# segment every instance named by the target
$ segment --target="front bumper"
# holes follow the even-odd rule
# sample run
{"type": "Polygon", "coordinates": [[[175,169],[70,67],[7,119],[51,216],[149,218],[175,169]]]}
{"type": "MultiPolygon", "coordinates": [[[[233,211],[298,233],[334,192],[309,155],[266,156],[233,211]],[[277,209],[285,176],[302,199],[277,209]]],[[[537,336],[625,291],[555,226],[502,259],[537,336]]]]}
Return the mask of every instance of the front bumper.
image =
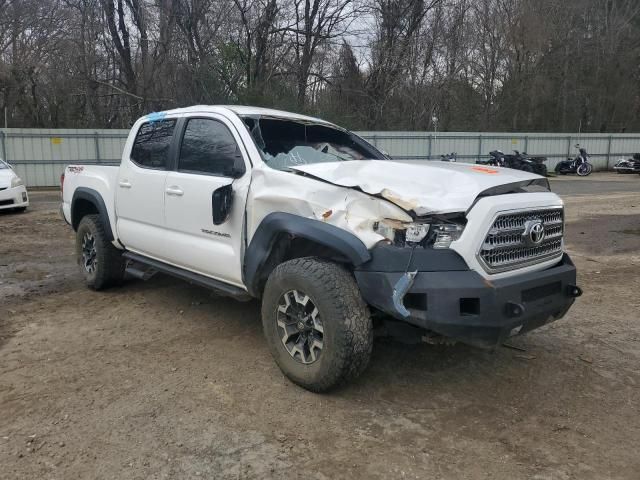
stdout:
{"type": "Polygon", "coordinates": [[[530,272],[490,281],[471,270],[459,271],[419,271],[402,300],[406,312],[393,302],[393,294],[405,272],[356,271],[355,276],[365,301],[379,310],[419,327],[468,344],[485,348],[495,347],[511,336],[523,333],[560,318],[567,312],[581,291],[576,285],[576,269],[568,255],[564,254],[560,262],[554,266],[541,271],[530,272]]]}
{"type": "Polygon", "coordinates": [[[26,188],[23,184],[12,188],[11,187],[0,190],[0,210],[7,209],[26,207],[29,205],[29,200],[26,188]]]}

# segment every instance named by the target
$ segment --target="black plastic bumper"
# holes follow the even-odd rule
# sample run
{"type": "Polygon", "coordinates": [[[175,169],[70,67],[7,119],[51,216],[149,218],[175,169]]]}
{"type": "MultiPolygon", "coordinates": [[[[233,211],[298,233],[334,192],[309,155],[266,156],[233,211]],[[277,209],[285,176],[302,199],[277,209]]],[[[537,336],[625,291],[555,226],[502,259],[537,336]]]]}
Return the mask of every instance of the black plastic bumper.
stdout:
{"type": "Polygon", "coordinates": [[[405,272],[356,271],[355,276],[364,299],[372,306],[401,320],[462,342],[480,347],[491,348],[503,342],[507,337],[526,332],[559,318],[565,314],[581,291],[576,285],[576,268],[566,253],[557,265],[542,271],[522,274],[494,281],[487,280],[474,271],[419,271],[402,300],[401,309],[393,300],[394,291],[405,272]]]}

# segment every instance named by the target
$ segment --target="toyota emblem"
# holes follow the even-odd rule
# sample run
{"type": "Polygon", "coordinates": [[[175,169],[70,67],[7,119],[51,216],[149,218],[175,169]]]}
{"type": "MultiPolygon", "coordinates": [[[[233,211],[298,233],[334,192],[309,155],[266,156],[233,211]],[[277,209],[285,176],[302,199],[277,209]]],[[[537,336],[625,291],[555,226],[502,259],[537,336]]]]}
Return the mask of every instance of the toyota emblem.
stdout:
{"type": "Polygon", "coordinates": [[[543,241],[545,237],[545,233],[544,226],[541,220],[537,219],[538,220],[533,220],[527,221],[525,225],[525,229],[523,233],[523,242],[530,246],[534,246],[538,245],[543,241]]]}

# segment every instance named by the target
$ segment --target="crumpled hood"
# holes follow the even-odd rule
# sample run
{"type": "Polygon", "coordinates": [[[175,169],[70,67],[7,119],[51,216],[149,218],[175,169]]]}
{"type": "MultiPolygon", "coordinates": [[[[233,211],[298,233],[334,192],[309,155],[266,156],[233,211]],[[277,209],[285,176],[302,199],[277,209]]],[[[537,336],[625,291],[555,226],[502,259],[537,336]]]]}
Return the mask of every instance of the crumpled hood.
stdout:
{"type": "Polygon", "coordinates": [[[14,174],[13,170],[9,169],[0,169],[0,188],[9,188],[11,185],[11,181],[15,174],[14,174]]]}
{"type": "Polygon", "coordinates": [[[469,209],[479,194],[495,187],[512,184],[526,185],[533,181],[543,179],[540,176],[518,170],[470,164],[432,161],[402,161],[364,160],[321,163],[297,166],[290,168],[321,180],[340,186],[359,189],[368,194],[380,196],[408,211],[412,210],[418,215],[437,213],[463,212],[469,209]]]}

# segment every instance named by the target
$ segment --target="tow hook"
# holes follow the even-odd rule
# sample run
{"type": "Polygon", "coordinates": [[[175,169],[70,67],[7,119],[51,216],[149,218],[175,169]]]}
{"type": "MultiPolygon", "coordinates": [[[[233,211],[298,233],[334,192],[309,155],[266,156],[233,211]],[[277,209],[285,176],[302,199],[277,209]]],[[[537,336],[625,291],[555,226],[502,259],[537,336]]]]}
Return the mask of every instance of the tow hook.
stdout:
{"type": "Polygon", "coordinates": [[[525,310],[525,307],[521,304],[513,302],[507,302],[506,305],[506,313],[509,317],[513,318],[518,317],[524,314],[525,310]]]}
{"type": "Polygon", "coordinates": [[[395,309],[403,318],[409,318],[410,313],[403,304],[403,300],[405,295],[411,287],[418,272],[414,271],[415,272],[406,272],[397,282],[394,286],[392,298],[395,309]]]}
{"type": "Polygon", "coordinates": [[[567,285],[567,295],[573,298],[576,298],[581,296],[583,292],[581,288],[575,285],[567,285]]]}

